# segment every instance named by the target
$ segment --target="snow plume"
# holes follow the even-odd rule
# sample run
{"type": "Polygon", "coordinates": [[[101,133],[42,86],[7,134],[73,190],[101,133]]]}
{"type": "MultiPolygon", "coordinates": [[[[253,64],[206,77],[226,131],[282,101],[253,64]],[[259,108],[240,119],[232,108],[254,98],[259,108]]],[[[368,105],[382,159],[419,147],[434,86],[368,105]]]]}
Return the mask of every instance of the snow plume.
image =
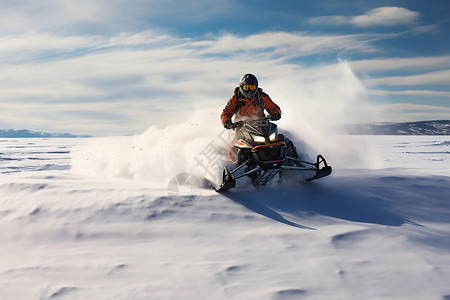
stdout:
{"type": "Polygon", "coordinates": [[[119,177],[140,180],[148,180],[156,183],[167,182],[180,173],[188,173],[211,180],[217,180],[226,159],[227,152],[230,147],[229,134],[221,125],[219,118],[218,108],[198,110],[187,119],[165,127],[152,126],[143,133],[135,136],[123,137],[95,138],[72,150],[72,164],[75,171],[84,174],[103,177],[119,177]]]}
{"type": "MultiPolygon", "coordinates": [[[[367,99],[365,88],[346,63],[317,68],[302,72],[296,71],[286,75],[286,69],[279,77],[276,73],[270,78],[261,77],[261,85],[264,89],[283,110],[283,118],[278,123],[280,133],[284,133],[294,141],[302,158],[314,161],[317,154],[322,154],[335,169],[349,167],[373,167],[378,165],[379,159],[369,142],[363,144],[360,137],[357,143],[341,132],[343,125],[367,121],[377,117],[373,108],[367,99]]],[[[143,133],[130,137],[115,137],[94,139],[73,150],[72,161],[74,170],[87,174],[105,177],[121,177],[139,180],[149,180],[153,182],[167,182],[178,174],[186,172],[218,182],[227,157],[233,132],[222,128],[219,117],[226,100],[214,107],[197,109],[178,123],[164,127],[152,126],[143,133]]]]}
{"type": "Polygon", "coordinates": [[[361,137],[356,144],[352,137],[346,135],[345,129],[346,125],[370,122],[382,119],[383,112],[373,103],[369,99],[367,91],[360,79],[354,74],[348,63],[343,62],[334,65],[324,66],[293,72],[287,81],[283,78],[268,83],[267,91],[271,96],[282,108],[283,116],[279,123],[281,130],[288,131],[291,138],[299,145],[305,147],[304,152],[314,155],[320,152],[334,166],[342,168],[347,167],[366,167],[371,168],[380,166],[381,160],[369,138],[363,143],[361,137]]]}

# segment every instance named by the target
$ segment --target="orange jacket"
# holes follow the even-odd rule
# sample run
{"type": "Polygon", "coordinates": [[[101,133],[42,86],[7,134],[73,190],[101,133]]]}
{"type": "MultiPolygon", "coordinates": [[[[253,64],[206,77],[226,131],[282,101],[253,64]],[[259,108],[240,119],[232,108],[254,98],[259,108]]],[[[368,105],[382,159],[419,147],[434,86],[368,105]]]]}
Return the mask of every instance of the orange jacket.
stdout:
{"type": "Polygon", "coordinates": [[[252,120],[256,119],[260,119],[264,118],[264,109],[268,111],[270,115],[277,113],[281,114],[281,110],[279,106],[272,101],[268,94],[264,93],[262,89],[258,89],[258,92],[253,99],[250,100],[243,97],[239,100],[237,96],[239,92],[239,88],[236,88],[233,96],[229,100],[221,115],[222,124],[225,124],[225,120],[231,120],[232,116],[236,114],[238,120],[246,119],[247,118],[252,120]],[[260,98],[263,103],[264,108],[260,105],[260,101],[258,101],[258,93],[260,94],[260,98]],[[238,101],[241,101],[239,104],[238,101]]]}

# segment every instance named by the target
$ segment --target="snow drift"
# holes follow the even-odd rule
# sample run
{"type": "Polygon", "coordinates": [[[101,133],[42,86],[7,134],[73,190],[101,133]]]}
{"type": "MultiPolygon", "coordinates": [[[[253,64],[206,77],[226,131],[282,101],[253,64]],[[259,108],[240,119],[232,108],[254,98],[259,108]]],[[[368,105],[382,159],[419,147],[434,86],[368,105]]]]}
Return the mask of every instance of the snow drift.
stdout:
{"type": "MultiPolygon", "coordinates": [[[[374,143],[389,168],[379,169],[341,169],[326,180],[296,186],[242,187],[225,194],[219,194],[210,189],[203,189],[192,206],[181,206],[171,202],[166,183],[150,185],[147,181],[113,178],[102,178],[79,175],[71,170],[71,149],[87,140],[35,139],[0,139],[0,272],[0,299],[11,299],[189,299],[448,299],[450,295],[449,281],[450,277],[450,206],[446,195],[450,194],[450,142],[447,136],[375,136],[374,143]]],[[[119,147],[127,148],[133,136],[122,145],[114,138],[119,147]]],[[[125,170],[125,175],[138,173],[125,170]]],[[[356,144],[360,137],[353,137],[356,144]]]]}

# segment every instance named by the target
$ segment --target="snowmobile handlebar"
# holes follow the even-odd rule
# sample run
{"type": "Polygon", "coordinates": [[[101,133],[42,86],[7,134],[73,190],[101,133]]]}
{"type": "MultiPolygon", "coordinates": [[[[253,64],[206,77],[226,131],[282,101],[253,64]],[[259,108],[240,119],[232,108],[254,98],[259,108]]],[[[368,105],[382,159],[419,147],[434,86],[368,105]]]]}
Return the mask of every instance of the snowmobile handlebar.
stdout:
{"type": "Polygon", "coordinates": [[[271,116],[265,116],[265,117],[261,119],[248,121],[249,122],[240,121],[233,123],[232,124],[232,129],[237,129],[235,128],[245,125],[243,124],[247,124],[251,122],[258,121],[272,121],[271,116]]]}
{"type": "Polygon", "coordinates": [[[245,123],[243,121],[240,121],[236,122],[232,124],[232,128],[234,129],[243,125],[245,123]]]}

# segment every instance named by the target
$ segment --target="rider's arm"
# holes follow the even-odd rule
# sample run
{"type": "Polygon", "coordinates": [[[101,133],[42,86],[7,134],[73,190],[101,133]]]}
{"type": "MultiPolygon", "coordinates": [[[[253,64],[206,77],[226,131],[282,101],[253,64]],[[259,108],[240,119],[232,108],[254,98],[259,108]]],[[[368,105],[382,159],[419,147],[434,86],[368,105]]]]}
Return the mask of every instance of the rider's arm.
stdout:
{"type": "Polygon", "coordinates": [[[261,96],[261,98],[264,102],[265,109],[268,111],[271,116],[278,114],[281,116],[281,110],[279,106],[273,102],[269,96],[265,93],[264,92],[261,96]]]}
{"type": "Polygon", "coordinates": [[[235,112],[237,105],[237,98],[233,95],[229,100],[225,108],[224,108],[220,118],[221,118],[222,124],[225,125],[225,122],[228,120],[232,121],[231,120],[232,117],[236,111],[235,112]]]}

